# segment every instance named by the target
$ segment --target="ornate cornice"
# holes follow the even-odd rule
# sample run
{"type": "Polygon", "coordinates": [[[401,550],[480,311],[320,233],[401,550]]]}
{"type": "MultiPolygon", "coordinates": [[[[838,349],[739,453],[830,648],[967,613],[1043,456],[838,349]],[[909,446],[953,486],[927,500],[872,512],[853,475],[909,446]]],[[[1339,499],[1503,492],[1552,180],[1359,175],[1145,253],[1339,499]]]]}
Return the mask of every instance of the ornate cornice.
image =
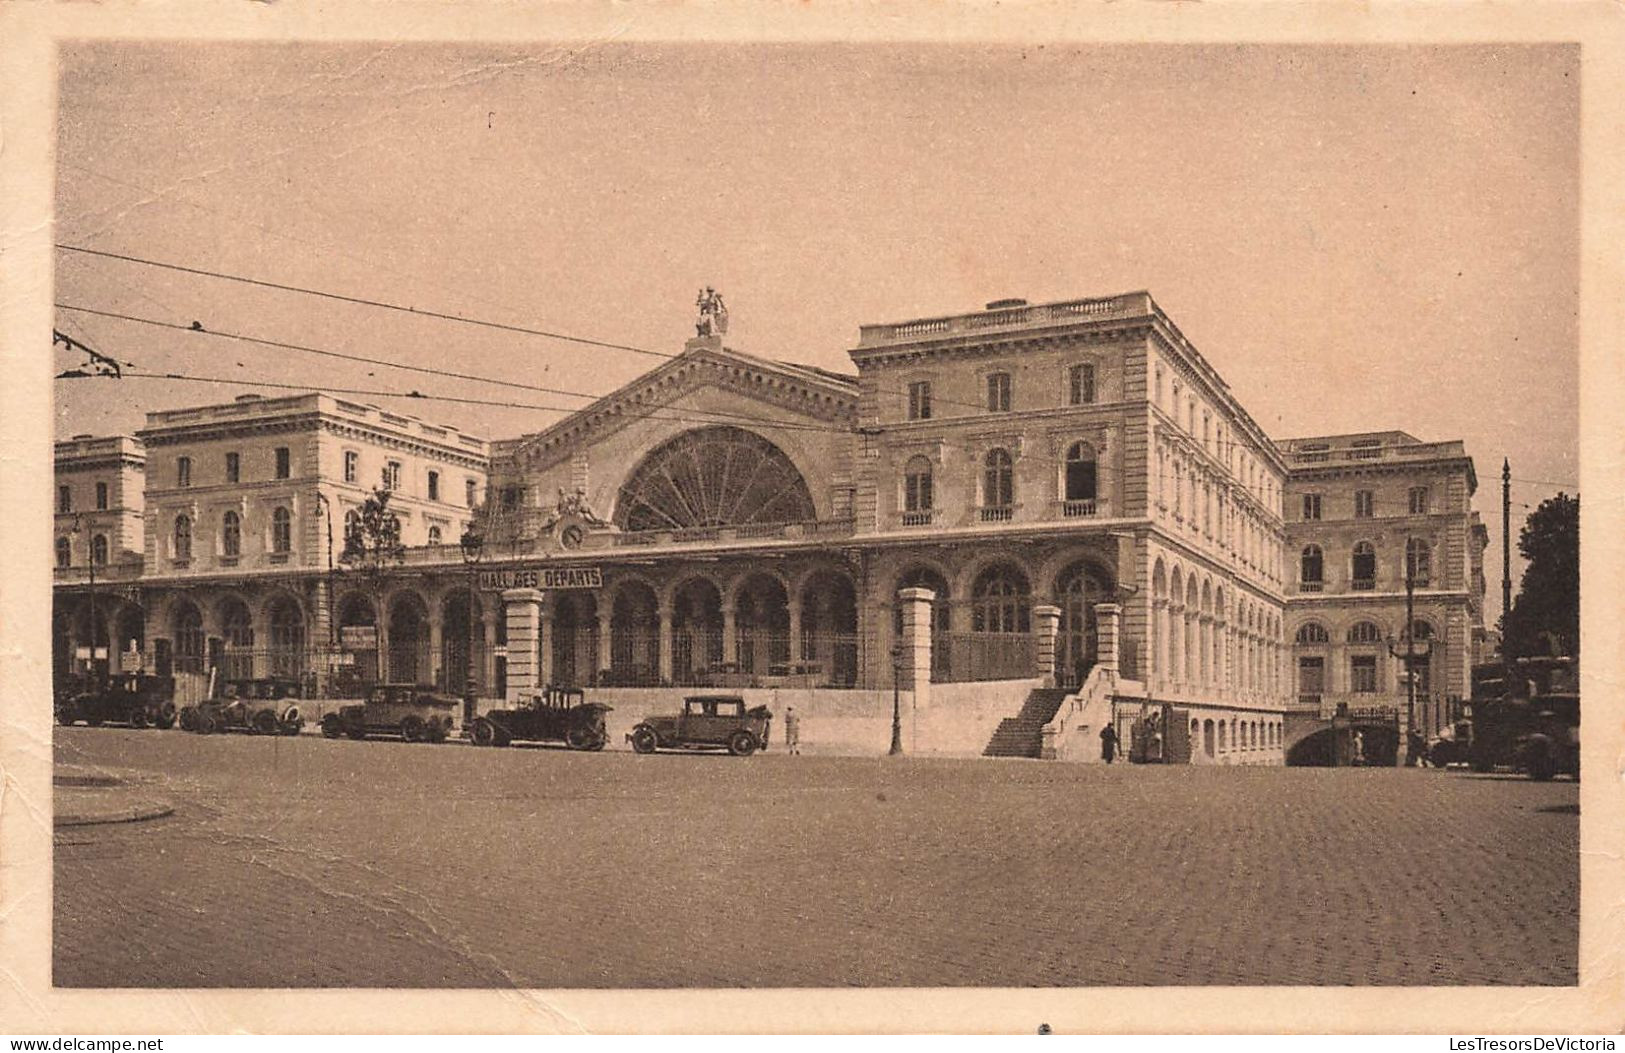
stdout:
{"type": "Polygon", "coordinates": [[[405,436],[343,419],[324,417],[320,424],[321,430],[339,437],[363,442],[483,472],[489,470],[489,458],[450,446],[438,444],[410,436],[405,436]]]}
{"type": "Polygon", "coordinates": [[[320,413],[312,411],[284,416],[245,420],[209,421],[178,425],[167,425],[158,429],[146,429],[138,432],[137,436],[147,448],[178,445],[216,440],[313,431],[319,427],[320,413]]]}
{"type": "Polygon", "coordinates": [[[861,365],[866,369],[873,367],[893,368],[906,363],[924,364],[928,361],[994,357],[1027,351],[1062,350],[1078,345],[1113,345],[1141,339],[1151,330],[1142,318],[1094,323],[1088,328],[1078,328],[1061,331],[1021,331],[960,334],[947,338],[905,345],[896,348],[863,352],[861,365]]]}

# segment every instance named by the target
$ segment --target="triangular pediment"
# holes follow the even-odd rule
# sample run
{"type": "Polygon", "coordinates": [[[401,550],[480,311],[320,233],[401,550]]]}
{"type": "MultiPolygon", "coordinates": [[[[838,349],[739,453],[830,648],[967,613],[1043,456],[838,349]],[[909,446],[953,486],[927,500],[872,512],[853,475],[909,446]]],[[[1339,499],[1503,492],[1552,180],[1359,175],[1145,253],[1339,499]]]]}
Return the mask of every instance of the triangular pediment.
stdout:
{"type": "Polygon", "coordinates": [[[753,424],[813,424],[842,427],[856,424],[859,394],[856,380],[810,367],[771,361],[723,347],[691,347],[678,356],[533,435],[517,440],[505,452],[513,462],[533,469],[555,461],[566,451],[589,445],[634,422],[648,418],[690,420],[695,426],[730,424],[748,428],[753,424]],[[696,391],[729,395],[725,400],[706,399],[703,407],[694,405],[696,391]]]}

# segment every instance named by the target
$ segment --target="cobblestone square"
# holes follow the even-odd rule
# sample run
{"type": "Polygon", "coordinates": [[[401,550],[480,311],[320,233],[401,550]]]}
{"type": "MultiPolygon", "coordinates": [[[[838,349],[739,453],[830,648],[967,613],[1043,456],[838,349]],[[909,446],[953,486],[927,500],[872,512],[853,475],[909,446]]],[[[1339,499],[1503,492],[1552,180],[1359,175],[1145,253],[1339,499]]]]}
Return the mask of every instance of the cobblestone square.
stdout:
{"type": "Polygon", "coordinates": [[[57,730],[57,761],[112,770],[174,804],[174,814],[147,822],[60,829],[56,846],[54,982],[59,986],[722,987],[1192,985],[1571,984],[1577,982],[1579,796],[1575,784],[1424,770],[1084,766],[1033,762],[829,757],[578,754],[560,750],[264,738],[73,728],[57,730]]]}

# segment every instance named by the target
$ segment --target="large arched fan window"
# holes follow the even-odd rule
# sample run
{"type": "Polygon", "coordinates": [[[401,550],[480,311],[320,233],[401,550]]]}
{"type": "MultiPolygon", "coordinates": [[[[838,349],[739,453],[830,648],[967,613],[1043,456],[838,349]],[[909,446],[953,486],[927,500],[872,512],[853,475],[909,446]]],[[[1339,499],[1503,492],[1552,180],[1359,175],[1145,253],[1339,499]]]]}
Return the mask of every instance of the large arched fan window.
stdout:
{"type": "Polygon", "coordinates": [[[768,440],[742,429],[720,425],[679,434],[647,456],[620,489],[615,512],[615,523],[627,531],[662,530],[731,525],[800,522],[817,518],[807,485],[788,457],[768,440]]]}

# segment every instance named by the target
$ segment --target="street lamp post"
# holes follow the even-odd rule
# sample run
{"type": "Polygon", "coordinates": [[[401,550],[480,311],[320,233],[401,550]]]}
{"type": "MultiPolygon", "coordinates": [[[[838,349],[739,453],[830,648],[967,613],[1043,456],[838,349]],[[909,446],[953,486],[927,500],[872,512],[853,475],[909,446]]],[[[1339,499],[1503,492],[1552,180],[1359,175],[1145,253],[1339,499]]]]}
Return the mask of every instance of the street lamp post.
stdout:
{"type": "MultiPolygon", "coordinates": [[[[1415,732],[1416,685],[1414,665],[1417,660],[1428,656],[1432,649],[1432,639],[1421,640],[1422,648],[1418,650],[1414,634],[1415,621],[1414,612],[1414,601],[1416,561],[1411,545],[1407,542],[1405,560],[1406,618],[1404,629],[1398,641],[1390,634],[1387,643],[1390,655],[1404,661],[1407,694],[1406,723],[1407,741],[1415,732]],[[1396,646],[1399,641],[1404,642],[1402,651],[1396,646]]],[[[1417,759],[1412,753],[1406,741],[1406,766],[1413,766],[1417,759]]]]}
{"type": "MultiPolygon", "coordinates": [[[[93,687],[99,689],[102,683],[101,673],[96,658],[99,617],[95,571],[96,564],[93,534],[86,546],[89,592],[90,620],[90,668],[93,687]]],[[[83,522],[83,513],[75,513],[72,533],[76,538],[85,533],[83,522]]]]}
{"type": "Polygon", "coordinates": [[[477,592],[477,567],[483,555],[484,540],[472,521],[460,539],[461,552],[468,573],[468,592],[466,612],[467,639],[463,721],[465,728],[471,726],[475,717],[477,685],[473,630],[473,615],[477,592]]]}
{"type": "Polygon", "coordinates": [[[326,533],[327,577],[327,619],[329,627],[329,644],[323,676],[323,682],[330,689],[338,653],[338,635],[336,601],[336,587],[333,540],[333,514],[331,504],[326,494],[318,489],[315,494],[318,504],[325,521],[326,533]]]}
{"type": "Polygon", "coordinates": [[[901,643],[894,645],[891,651],[893,672],[894,700],[891,741],[888,755],[895,756],[903,755],[900,713],[900,680],[904,662],[904,649],[901,643]]]}

